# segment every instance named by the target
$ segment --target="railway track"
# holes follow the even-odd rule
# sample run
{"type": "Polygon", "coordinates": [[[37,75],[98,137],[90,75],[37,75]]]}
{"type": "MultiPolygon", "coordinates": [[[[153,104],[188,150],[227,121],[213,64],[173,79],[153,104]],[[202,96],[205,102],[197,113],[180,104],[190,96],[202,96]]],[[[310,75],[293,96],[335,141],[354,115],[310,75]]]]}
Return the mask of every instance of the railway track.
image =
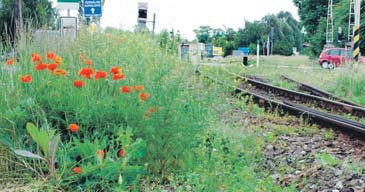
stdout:
{"type": "Polygon", "coordinates": [[[333,101],[326,98],[290,90],[275,86],[247,77],[240,76],[229,72],[230,75],[245,80],[246,86],[234,86],[227,82],[220,80],[213,76],[204,74],[198,68],[198,72],[205,77],[215,82],[234,89],[244,95],[251,95],[254,101],[267,108],[280,108],[294,115],[300,115],[298,116],[306,115],[319,124],[332,125],[347,131],[353,131],[360,134],[365,137],[365,125],[356,121],[342,117],[338,114],[350,114],[357,119],[365,117],[365,108],[344,103],[337,101],[333,101]],[[312,106],[323,109],[327,109],[327,111],[315,109],[308,107],[302,104],[310,102],[312,106]],[[253,87],[246,87],[248,83],[253,87]]]}

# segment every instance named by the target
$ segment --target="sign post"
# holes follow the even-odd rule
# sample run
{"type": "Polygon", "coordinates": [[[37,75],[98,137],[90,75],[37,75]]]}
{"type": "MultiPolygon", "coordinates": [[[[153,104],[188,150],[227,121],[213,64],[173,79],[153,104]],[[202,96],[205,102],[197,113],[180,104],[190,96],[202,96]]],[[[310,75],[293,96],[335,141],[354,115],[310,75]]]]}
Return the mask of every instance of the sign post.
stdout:
{"type": "Polygon", "coordinates": [[[87,17],[101,17],[102,15],[102,4],[101,0],[84,0],[84,4],[83,2],[84,8],[84,16],[87,17]]]}
{"type": "Polygon", "coordinates": [[[78,10],[79,8],[79,6],[80,0],[57,0],[57,9],[64,9],[71,10],[69,9],[78,10]]]}

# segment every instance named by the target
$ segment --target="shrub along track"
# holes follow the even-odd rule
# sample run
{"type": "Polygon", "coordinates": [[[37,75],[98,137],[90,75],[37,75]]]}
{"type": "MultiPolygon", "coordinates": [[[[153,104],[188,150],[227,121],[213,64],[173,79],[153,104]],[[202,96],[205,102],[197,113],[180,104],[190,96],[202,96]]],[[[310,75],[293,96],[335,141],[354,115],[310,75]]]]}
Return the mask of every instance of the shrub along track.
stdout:
{"type": "Polygon", "coordinates": [[[365,125],[356,121],[342,117],[343,114],[351,114],[354,119],[365,118],[365,108],[359,107],[336,101],[334,101],[321,97],[300,92],[290,90],[268,84],[250,77],[244,77],[230,72],[226,72],[236,79],[242,79],[243,83],[238,86],[234,86],[227,82],[222,81],[211,75],[203,74],[199,68],[197,72],[204,75],[207,78],[213,81],[235,89],[236,93],[241,93],[244,95],[252,96],[253,100],[257,102],[261,106],[267,108],[279,108],[288,112],[294,115],[300,116],[305,115],[318,124],[335,126],[344,130],[349,131],[356,134],[361,132],[361,136],[365,136],[365,125]]]}

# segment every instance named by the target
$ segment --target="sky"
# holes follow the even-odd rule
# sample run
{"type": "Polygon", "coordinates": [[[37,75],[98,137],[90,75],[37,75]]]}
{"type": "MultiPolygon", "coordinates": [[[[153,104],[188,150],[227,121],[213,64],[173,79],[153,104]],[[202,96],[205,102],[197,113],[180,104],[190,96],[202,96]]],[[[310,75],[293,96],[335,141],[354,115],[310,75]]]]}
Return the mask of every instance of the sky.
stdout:
{"type": "MultiPolygon", "coordinates": [[[[148,21],[152,21],[154,13],[156,13],[156,32],[160,31],[164,29],[179,31],[182,36],[190,40],[195,39],[195,33],[192,31],[200,26],[207,25],[213,28],[232,28],[236,30],[244,27],[244,20],[250,21],[259,20],[267,14],[276,14],[282,11],[286,11],[291,12],[294,18],[299,20],[297,9],[294,5],[292,0],[225,0],[223,1],[203,0],[120,0],[106,0],[101,21],[102,28],[109,26],[128,30],[132,30],[137,23],[138,9],[138,2],[148,2],[148,21]]],[[[146,24],[152,31],[152,22],[150,22],[146,24]]],[[[57,5],[56,0],[52,0],[54,5],[57,5]]]]}

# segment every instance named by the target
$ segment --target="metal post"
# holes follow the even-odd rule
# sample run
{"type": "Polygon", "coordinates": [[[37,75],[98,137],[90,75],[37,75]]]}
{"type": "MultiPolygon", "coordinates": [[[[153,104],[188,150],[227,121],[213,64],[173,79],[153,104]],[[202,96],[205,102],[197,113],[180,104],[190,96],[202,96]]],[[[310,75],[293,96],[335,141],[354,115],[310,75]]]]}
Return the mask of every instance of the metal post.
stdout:
{"type": "Polygon", "coordinates": [[[155,25],[156,19],[156,15],[154,12],[153,17],[153,29],[152,34],[154,37],[155,31],[155,25]]]}
{"type": "Polygon", "coordinates": [[[67,9],[67,16],[70,17],[70,9],[67,9]]]}
{"type": "Polygon", "coordinates": [[[258,69],[259,65],[259,53],[260,43],[258,39],[257,41],[257,53],[256,64],[257,64],[256,66],[258,69]]]}
{"type": "Polygon", "coordinates": [[[354,31],[353,39],[354,37],[353,52],[353,56],[355,68],[355,72],[356,71],[359,63],[359,58],[360,50],[359,45],[360,35],[359,31],[360,27],[360,13],[361,1],[359,0],[355,0],[355,20],[354,31]]]}

